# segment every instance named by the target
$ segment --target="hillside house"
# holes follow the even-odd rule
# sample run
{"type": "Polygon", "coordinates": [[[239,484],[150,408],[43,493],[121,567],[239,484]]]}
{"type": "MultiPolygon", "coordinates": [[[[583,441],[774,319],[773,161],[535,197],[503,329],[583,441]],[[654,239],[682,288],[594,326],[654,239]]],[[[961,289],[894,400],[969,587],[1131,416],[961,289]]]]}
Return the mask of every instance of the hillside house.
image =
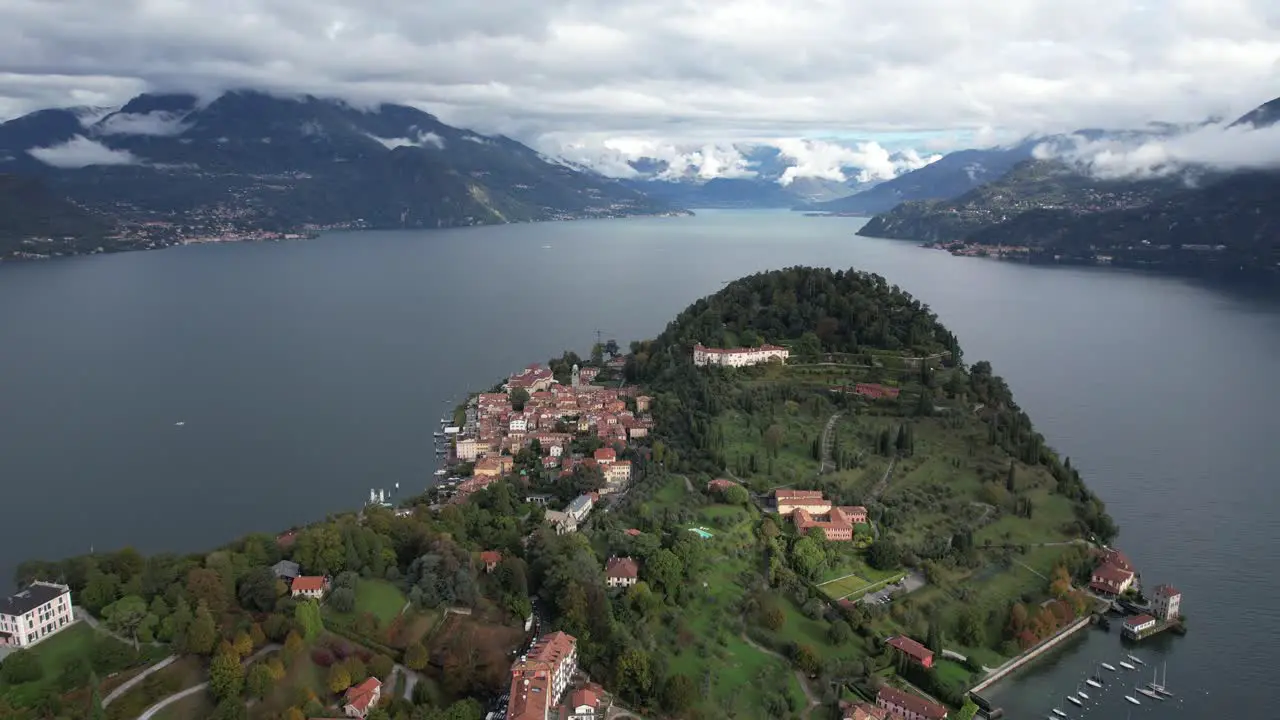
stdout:
{"type": "Polygon", "coordinates": [[[371,708],[376,706],[380,699],[382,683],[375,677],[370,677],[359,684],[351,687],[344,692],[343,703],[343,710],[348,718],[365,718],[371,708]]]}
{"type": "Polygon", "coordinates": [[[613,588],[634,586],[638,581],[638,575],[639,567],[637,562],[629,557],[615,557],[610,557],[606,564],[606,582],[608,587],[613,588]]]}

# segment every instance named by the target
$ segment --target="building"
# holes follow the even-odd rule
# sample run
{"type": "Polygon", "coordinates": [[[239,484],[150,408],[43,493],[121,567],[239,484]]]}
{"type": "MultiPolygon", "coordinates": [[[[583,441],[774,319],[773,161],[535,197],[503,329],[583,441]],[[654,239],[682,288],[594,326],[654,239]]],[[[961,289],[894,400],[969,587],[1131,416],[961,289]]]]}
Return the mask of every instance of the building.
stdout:
{"type": "Polygon", "coordinates": [[[770,345],[764,345],[759,347],[722,349],[705,347],[700,344],[695,344],[693,352],[693,361],[696,366],[708,366],[741,367],[755,365],[773,361],[785,362],[789,356],[789,351],[781,347],[770,345]]]}
{"type": "Polygon", "coordinates": [[[928,668],[934,667],[934,653],[926,647],[909,637],[905,636],[895,636],[888,639],[887,644],[921,667],[928,668]]]}
{"type": "Polygon", "coordinates": [[[547,720],[557,716],[554,711],[577,668],[576,659],[576,638],[562,632],[556,632],[538,639],[526,655],[521,657],[513,666],[506,720],[547,720]]]}
{"type": "Polygon", "coordinates": [[[1109,563],[1104,563],[1095,569],[1091,576],[1090,587],[1097,592],[1113,595],[1121,595],[1132,587],[1134,579],[1134,574],[1132,570],[1128,570],[1109,563]]]}
{"type": "Polygon", "coordinates": [[[888,710],[884,708],[861,702],[853,703],[846,701],[841,701],[839,705],[842,720],[892,720],[888,710]]]}
{"type": "Polygon", "coordinates": [[[803,509],[813,514],[826,514],[832,506],[831,502],[825,499],[821,491],[811,490],[776,489],[773,494],[777,510],[780,515],[791,515],[796,509],[803,509]]]}
{"type": "Polygon", "coordinates": [[[300,567],[297,563],[286,560],[281,560],[272,566],[272,571],[277,578],[289,583],[301,574],[300,567]]]}
{"type": "Polygon", "coordinates": [[[497,477],[508,474],[513,471],[513,465],[514,459],[510,456],[486,456],[476,461],[473,471],[473,474],[478,477],[497,477]]]}
{"type": "Polygon", "coordinates": [[[464,462],[471,462],[484,455],[490,452],[490,446],[488,442],[473,437],[456,440],[455,451],[458,460],[464,462]]]}
{"type": "Polygon", "coordinates": [[[910,694],[889,686],[883,686],[877,696],[877,706],[885,710],[896,719],[901,718],[905,720],[943,720],[949,715],[946,708],[918,696],[910,694]]]}
{"type": "Polygon", "coordinates": [[[0,647],[29,647],[60,631],[75,622],[69,587],[65,585],[36,581],[21,591],[0,600],[0,647]]]}
{"type": "Polygon", "coordinates": [[[323,576],[301,576],[294,578],[291,584],[291,593],[292,597],[301,597],[313,598],[318,600],[322,598],[329,588],[330,582],[328,578],[323,576]]]}
{"type": "Polygon", "coordinates": [[[568,706],[568,720],[595,720],[605,717],[601,711],[600,693],[594,688],[583,688],[572,692],[568,706]]]}
{"type": "Polygon", "coordinates": [[[1135,567],[1124,553],[1116,549],[1107,548],[1101,552],[1100,564],[1108,564],[1127,571],[1135,572],[1135,567]]]}
{"type": "Polygon", "coordinates": [[[708,489],[712,491],[717,491],[722,492],[734,487],[742,487],[739,483],[726,479],[713,479],[708,484],[708,489]]]}
{"type": "Polygon", "coordinates": [[[500,552],[496,551],[484,551],[480,553],[480,562],[484,567],[486,572],[492,573],[502,560],[502,556],[500,552]]]}
{"type": "Polygon", "coordinates": [[[1165,621],[1175,620],[1181,616],[1180,607],[1182,595],[1177,589],[1169,585],[1160,585],[1155,588],[1152,598],[1153,611],[1158,618],[1165,621]]]}
{"type": "Polygon", "coordinates": [[[616,451],[613,448],[603,447],[594,451],[593,458],[595,462],[603,467],[611,464],[617,461],[616,451]]]}
{"type": "Polygon", "coordinates": [[[594,501],[591,495],[583,494],[574,499],[565,510],[567,514],[574,518],[575,523],[579,525],[586,519],[593,507],[594,501]]]}
{"type": "Polygon", "coordinates": [[[608,587],[613,588],[634,586],[638,581],[638,575],[639,567],[637,562],[629,557],[615,557],[610,557],[606,564],[606,580],[608,587]]]}
{"type": "Polygon", "coordinates": [[[380,699],[382,683],[376,677],[370,677],[359,684],[351,687],[346,690],[343,701],[344,705],[344,712],[348,718],[364,718],[370,709],[376,706],[380,699]]]}
{"type": "Polygon", "coordinates": [[[630,461],[620,460],[611,463],[602,467],[604,476],[607,483],[612,486],[617,486],[624,485],[630,481],[632,465],[630,461]]]}
{"type": "Polygon", "coordinates": [[[1142,614],[1126,618],[1122,626],[1122,633],[1126,636],[1132,638],[1139,638],[1155,628],[1157,624],[1156,618],[1147,614],[1142,614]]]}
{"type": "Polygon", "coordinates": [[[539,364],[534,364],[511,376],[507,384],[508,392],[518,389],[522,389],[529,393],[548,390],[554,381],[553,372],[549,369],[541,368],[539,364]]]}
{"type": "Polygon", "coordinates": [[[636,410],[639,413],[644,413],[649,411],[652,403],[652,397],[644,395],[638,395],[633,399],[635,400],[636,410]]]}
{"type": "Polygon", "coordinates": [[[578,529],[578,522],[573,516],[566,512],[548,510],[545,514],[544,518],[546,522],[550,524],[557,535],[562,535],[574,532],[578,529]]]}

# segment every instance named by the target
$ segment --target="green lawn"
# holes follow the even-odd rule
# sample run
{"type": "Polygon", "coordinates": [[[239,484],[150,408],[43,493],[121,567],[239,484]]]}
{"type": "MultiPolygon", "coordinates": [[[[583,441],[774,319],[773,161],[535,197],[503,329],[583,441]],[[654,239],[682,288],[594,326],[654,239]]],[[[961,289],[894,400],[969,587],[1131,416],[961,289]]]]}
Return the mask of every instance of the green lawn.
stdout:
{"type": "Polygon", "coordinates": [[[362,578],[359,582],[356,589],[356,606],[355,610],[357,614],[368,612],[377,618],[381,626],[386,626],[399,614],[407,601],[405,595],[393,584],[385,580],[367,579],[362,578]]]}
{"type": "Polygon", "coordinates": [[[972,685],[970,671],[960,663],[943,658],[937,658],[934,667],[938,679],[941,683],[954,689],[958,692],[962,693],[972,685]]]}
{"type": "Polygon", "coordinates": [[[56,685],[63,670],[77,659],[91,664],[94,646],[99,643],[117,646],[121,662],[112,666],[95,668],[101,677],[151,662],[168,654],[168,649],[143,646],[141,653],[135,655],[133,649],[82,622],[78,622],[36,644],[31,650],[38,660],[43,671],[42,676],[39,680],[11,687],[0,683],[0,694],[19,706],[26,706],[41,695],[45,688],[56,685]]]}
{"type": "Polygon", "coordinates": [[[822,583],[819,587],[822,591],[832,598],[837,600],[851,595],[872,584],[871,581],[856,575],[850,575],[843,578],[822,583]]]}

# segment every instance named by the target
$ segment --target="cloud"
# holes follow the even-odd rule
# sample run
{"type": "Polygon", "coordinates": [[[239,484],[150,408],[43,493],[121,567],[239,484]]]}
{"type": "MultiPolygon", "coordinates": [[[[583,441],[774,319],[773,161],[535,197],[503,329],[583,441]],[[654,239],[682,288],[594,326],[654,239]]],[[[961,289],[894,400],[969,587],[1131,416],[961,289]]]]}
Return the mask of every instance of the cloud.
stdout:
{"type": "Polygon", "coordinates": [[[100,143],[78,135],[65,143],[44,148],[34,148],[27,151],[35,158],[51,166],[61,168],[78,168],[93,165],[124,165],[137,163],[138,159],[127,151],[111,149],[100,143]]]}
{"type": "Polygon", "coordinates": [[[775,141],[783,156],[794,163],[779,177],[779,183],[785,186],[799,178],[815,178],[842,182],[853,179],[863,183],[887,180],[935,161],[942,156],[936,153],[923,158],[916,150],[910,149],[894,154],[876,142],[860,142],[851,146],[828,142],[792,138],[775,141]]]}
{"type": "MultiPolygon", "coordinates": [[[[384,0],[224,0],[219,3],[70,0],[55,2],[18,1],[0,11],[0,114],[8,116],[50,105],[117,105],[143,89],[207,93],[239,87],[344,97],[355,103],[382,100],[420,105],[452,124],[508,135],[542,147],[552,133],[557,146],[587,139],[644,137],[674,145],[718,148],[756,138],[854,136],[886,143],[878,134],[919,131],[980,134],[987,128],[1022,135],[1087,127],[1131,127],[1158,118],[1182,123],[1213,115],[1234,116],[1273,96],[1279,86],[1280,8],[1273,0],[1024,0],[1013,4],[959,0],[794,0],[782,4],[760,0],[519,0],[407,2],[384,0]]],[[[732,161],[716,149],[698,168],[732,161]]]]}
{"type": "Polygon", "coordinates": [[[444,145],[444,139],[439,135],[433,132],[419,132],[416,138],[384,138],[372,135],[368,136],[382,144],[388,149],[394,149],[398,147],[433,147],[437,149],[443,149],[444,145]]]}
{"type": "Polygon", "coordinates": [[[106,135],[117,134],[155,136],[168,136],[179,135],[187,129],[181,114],[159,111],[145,114],[117,113],[106,116],[95,128],[98,133],[106,135]]]}
{"type": "Polygon", "coordinates": [[[1043,159],[1054,158],[1070,162],[1098,178],[1143,178],[1169,176],[1199,169],[1220,170],[1268,169],[1280,167],[1280,125],[1258,128],[1248,125],[1232,127],[1222,124],[1213,124],[1192,129],[1166,137],[1155,136],[1090,139],[1075,135],[1062,142],[1041,144],[1034,149],[1035,157],[1043,159]]]}
{"type": "Polygon", "coordinates": [[[621,178],[633,178],[641,175],[630,163],[643,159],[657,161],[663,168],[653,176],[660,180],[709,180],[719,178],[751,178],[757,174],[740,149],[730,144],[709,143],[699,146],[678,145],[654,139],[629,137],[615,137],[596,142],[577,141],[547,148],[549,154],[558,155],[574,163],[591,168],[607,176],[621,178]]]}

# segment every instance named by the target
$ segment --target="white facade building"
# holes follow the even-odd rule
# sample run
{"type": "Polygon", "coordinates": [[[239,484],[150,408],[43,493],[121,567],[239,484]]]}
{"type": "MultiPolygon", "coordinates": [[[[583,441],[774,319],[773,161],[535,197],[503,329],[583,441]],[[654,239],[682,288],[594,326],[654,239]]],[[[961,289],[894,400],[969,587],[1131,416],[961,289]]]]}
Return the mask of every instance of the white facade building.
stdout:
{"type": "Polygon", "coordinates": [[[36,581],[23,590],[0,601],[0,646],[29,647],[72,624],[74,620],[69,587],[63,585],[36,581]]]}
{"type": "Polygon", "coordinates": [[[789,358],[789,351],[785,348],[771,345],[749,348],[734,348],[730,349],[710,348],[698,344],[694,346],[693,361],[696,366],[709,366],[742,367],[760,364],[776,360],[784,363],[789,358]]]}
{"type": "Polygon", "coordinates": [[[1161,620],[1171,621],[1180,617],[1180,605],[1182,594],[1175,588],[1168,585],[1161,585],[1156,587],[1152,598],[1154,614],[1161,620]]]}

